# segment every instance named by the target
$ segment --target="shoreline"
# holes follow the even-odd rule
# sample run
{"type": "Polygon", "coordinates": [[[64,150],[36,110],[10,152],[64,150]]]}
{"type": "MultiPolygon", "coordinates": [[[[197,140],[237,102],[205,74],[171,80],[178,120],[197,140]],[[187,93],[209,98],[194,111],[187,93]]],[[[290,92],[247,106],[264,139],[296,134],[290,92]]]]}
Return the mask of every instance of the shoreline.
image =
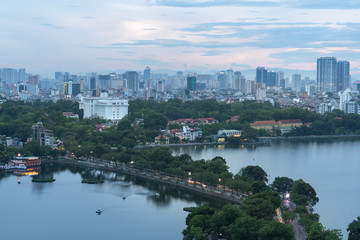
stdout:
{"type": "MultiPolygon", "coordinates": [[[[284,140],[303,139],[340,139],[345,138],[343,139],[350,138],[360,138],[360,134],[350,134],[348,135],[321,135],[299,136],[290,136],[268,137],[264,137],[262,138],[267,138],[272,140],[269,142],[259,142],[261,141],[253,142],[247,142],[239,143],[239,145],[250,146],[258,146],[267,145],[271,144],[272,141],[284,140]]],[[[158,147],[162,146],[167,147],[179,147],[196,146],[217,145],[230,145],[230,143],[228,142],[193,142],[191,143],[184,143],[162,144],[157,144],[139,145],[135,146],[135,149],[142,149],[158,147]]]]}
{"type": "Polygon", "coordinates": [[[42,163],[51,163],[63,165],[68,166],[72,166],[102,170],[124,174],[137,177],[154,182],[167,184],[187,190],[188,190],[210,197],[219,199],[235,204],[241,204],[248,197],[241,193],[232,191],[226,188],[220,188],[206,185],[199,182],[189,183],[187,178],[181,178],[177,176],[172,176],[169,174],[153,171],[141,169],[137,169],[129,167],[124,164],[118,165],[111,165],[109,161],[103,160],[99,163],[100,162],[81,161],[77,160],[55,159],[42,159],[42,163]]]}

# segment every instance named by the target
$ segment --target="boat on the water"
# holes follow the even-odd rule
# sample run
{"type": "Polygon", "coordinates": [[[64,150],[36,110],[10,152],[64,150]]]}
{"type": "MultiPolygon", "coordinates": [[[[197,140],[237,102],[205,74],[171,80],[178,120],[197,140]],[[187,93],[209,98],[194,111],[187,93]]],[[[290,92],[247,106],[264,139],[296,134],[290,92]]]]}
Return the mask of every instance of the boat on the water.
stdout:
{"type": "Polygon", "coordinates": [[[41,158],[39,157],[33,156],[29,157],[17,156],[12,160],[8,162],[9,165],[13,165],[17,166],[24,165],[28,168],[29,167],[33,167],[42,165],[41,164],[41,158]]]}
{"type": "Polygon", "coordinates": [[[96,213],[100,215],[102,212],[101,208],[98,208],[96,211],[96,213]]]}
{"type": "Polygon", "coordinates": [[[0,169],[5,170],[25,170],[28,168],[23,164],[16,165],[12,164],[4,164],[6,165],[2,165],[1,164],[0,169]]]}

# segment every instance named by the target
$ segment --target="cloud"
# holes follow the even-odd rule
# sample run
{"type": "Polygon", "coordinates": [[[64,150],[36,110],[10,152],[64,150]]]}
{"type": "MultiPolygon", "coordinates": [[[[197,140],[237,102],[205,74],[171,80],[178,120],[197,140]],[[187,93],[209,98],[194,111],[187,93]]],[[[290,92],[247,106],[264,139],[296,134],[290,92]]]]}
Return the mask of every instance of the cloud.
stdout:
{"type": "Polygon", "coordinates": [[[319,9],[356,9],[360,8],[360,2],[357,0],[349,0],[345,1],[333,0],[316,0],[318,1],[310,0],[284,0],[280,1],[272,0],[265,1],[251,0],[240,0],[236,1],[232,0],[175,0],[148,0],[147,3],[148,5],[159,6],[177,7],[186,8],[193,8],[216,7],[232,6],[253,7],[279,7],[296,8],[319,9]]]}
{"type": "Polygon", "coordinates": [[[86,16],[82,18],[93,20],[96,20],[97,18],[89,16],[86,16]]]}
{"type": "Polygon", "coordinates": [[[270,54],[269,56],[270,58],[287,60],[285,61],[290,62],[299,62],[306,63],[304,62],[313,63],[315,62],[317,58],[321,57],[325,57],[334,56],[339,60],[346,60],[350,61],[353,60],[357,60],[359,57],[359,50],[355,49],[343,48],[334,48],[336,49],[329,48],[326,48],[322,49],[300,49],[291,51],[287,51],[276,53],[270,54]]]}
{"type": "Polygon", "coordinates": [[[252,67],[251,66],[246,64],[241,64],[233,62],[233,63],[230,64],[231,67],[243,68],[247,69],[252,67]]]}
{"type": "Polygon", "coordinates": [[[147,3],[148,5],[163,6],[175,7],[190,8],[188,7],[197,8],[209,7],[230,6],[242,6],[257,7],[259,6],[264,7],[277,6],[279,2],[275,1],[260,1],[242,0],[238,1],[228,0],[207,0],[209,1],[203,0],[148,0],[147,3]]]}
{"type": "Polygon", "coordinates": [[[42,26],[47,27],[54,29],[64,29],[64,27],[58,26],[54,24],[48,23],[42,23],[38,25],[42,26]]]}
{"type": "Polygon", "coordinates": [[[230,53],[230,51],[209,51],[201,55],[204,56],[219,56],[223,55],[227,53],[230,53]]]}

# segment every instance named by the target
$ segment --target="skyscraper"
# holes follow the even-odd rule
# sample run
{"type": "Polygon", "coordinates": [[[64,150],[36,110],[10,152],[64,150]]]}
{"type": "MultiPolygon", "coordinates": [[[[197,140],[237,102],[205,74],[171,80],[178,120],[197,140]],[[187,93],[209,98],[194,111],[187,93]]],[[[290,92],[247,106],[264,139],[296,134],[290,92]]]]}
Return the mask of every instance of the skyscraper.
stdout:
{"type": "Polygon", "coordinates": [[[187,79],[187,89],[191,91],[192,91],[196,90],[196,76],[188,76],[187,79]]]}
{"type": "Polygon", "coordinates": [[[337,86],[336,75],[337,62],[335,57],[322,57],[317,59],[317,85],[318,91],[323,92],[334,92],[337,90],[337,86]]]}
{"type": "Polygon", "coordinates": [[[90,90],[95,90],[96,88],[96,78],[94,77],[90,77],[90,90]]]}
{"type": "Polygon", "coordinates": [[[338,61],[337,64],[336,74],[337,86],[337,91],[343,91],[350,87],[351,86],[350,79],[350,63],[347,61],[338,61]]]}
{"type": "Polygon", "coordinates": [[[292,77],[292,84],[293,88],[292,86],[293,91],[299,92],[300,90],[301,92],[301,74],[293,74],[292,77]]]}
{"type": "Polygon", "coordinates": [[[148,87],[149,85],[148,83],[151,77],[151,71],[149,67],[147,66],[144,71],[143,76],[143,82],[145,83],[144,86],[148,87]]]}
{"type": "Polygon", "coordinates": [[[129,71],[125,73],[124,76],[127,80],[127,83],[128,89],[134,91],[132,92],[137,92],[139,88],[139,84],[138,73],[135,71],[129,71]]]}
{"type": "Polygon", "coordinates": [[[104,89],[109,89],[110,87],[110,75],[108,74],[106,75],[99,75],[99,88],[104,89]]]}
{"type": "Polygon", "coordinates": [[[285,88],[284,74],[285,73],[280,71],[276,73],[276,79],[277,77],[276,82],[276,86],[279,86],[285,88]]]}
{"type": "Polygon", "coordinates": [[[245,76],[243,76],[241,72],[237,71],[235,73],[234,71],[234,76],[235,86],[234,86],[236,90],[240,90],[243,93],[247,92],[246,91],[246,81],[245,76]]]}
{"type": "Polygon", "coordinates": [[[18,72],[18,82],[26,82],[26,69],[24,68],[20,68],[18,72]]]}
{"type": "Polygon", "coordinates": [[[272,87],[276,86],[277,75],[276,72],[272,71],[268,71],[270,72],[267,72],[267,81],[265,82],[267,87],[272,87]]]}
{"type": "Polygon", "coordinates": [[[259,84],[257,83],[262,83],[267,84],[267,76],[268,78],[267,68],[263,67],[257,67],[256,70],[256,83],[259,84]]]}
{"type": "Polygon", "coordinates": [[[217,79],[218,77],[219,87],[221,89],[225,89],[226,87],[227,80],[227,76],[225,71],[220,71],[218,74],[217,79]]]}

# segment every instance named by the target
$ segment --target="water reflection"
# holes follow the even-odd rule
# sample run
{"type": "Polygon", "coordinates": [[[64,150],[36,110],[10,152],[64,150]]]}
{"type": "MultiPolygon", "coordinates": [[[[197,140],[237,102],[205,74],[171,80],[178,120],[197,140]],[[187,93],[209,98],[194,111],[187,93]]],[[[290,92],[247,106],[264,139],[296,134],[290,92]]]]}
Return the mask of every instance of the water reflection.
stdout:
{"type": "MultiPolygon", "coordinates": [[[[87,178],[96,178],[100,176],[105,179],[105,186],[102,184],[94,184],[97,186],[91,187],[91,191],[95,191],[99,193],[111,194],[112,195],[120,198],[126,201],[130,199],[132,195],[141,195],[146,196],[147,201],[156,207],[163,208],[171,207],[172,201],[177,200],[185,201],[190,204],[195,202],[198,205],[209,205],[215,207],[220,207],[225,203],[221,201],[217,201],[194,192],[195,193],[180,189],[174,186],[165,184],[160,184],[156,182],[153,182],[136,177],[113,172],[90,169],[91,168],[67,167],[61,166],[54,164],[48,164],[43,167],[41,173],[42,176],[53,176],[65,171],[69,171],[75,175],[80,175],[82,179],[87,178]],[[159,196],[155,196],[158,192],[159,196]]],[[[44,190],[47,184],[38,184],[37,188],[38,192],[44,190]]]]}

